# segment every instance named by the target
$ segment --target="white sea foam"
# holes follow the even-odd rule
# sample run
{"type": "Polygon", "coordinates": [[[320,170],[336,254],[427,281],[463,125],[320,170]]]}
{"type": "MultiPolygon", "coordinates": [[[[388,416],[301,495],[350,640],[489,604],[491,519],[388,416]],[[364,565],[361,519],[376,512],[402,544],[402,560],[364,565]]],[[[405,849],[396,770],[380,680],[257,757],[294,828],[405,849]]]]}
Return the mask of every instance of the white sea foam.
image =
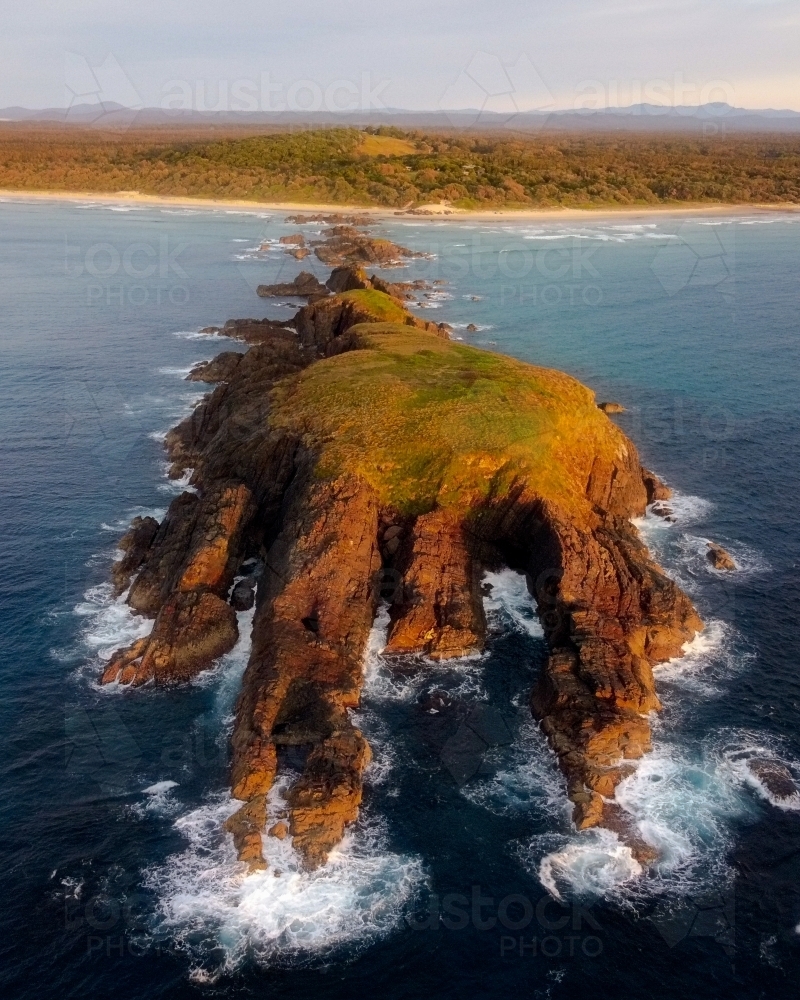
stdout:
{"type": "Polygon", "coordinates": [[[715,570],[708,558],[708,542],[720,540],[693,533],[685,529],[696,522],[707,520],[713,509],[711,502],[699,497],[677,494],[662,504],[670,510],[669,519],[655,515],[649,507],[645,517],[633,521],[652,553],[681,587],[701,602],[710,600],[713,613],[725,616],[728,610],[724,604],[732,599],[733,589],[740,580],[756,576],[766,576],[772,573],[771,565],[761,552],[739,541],[722,539],[733,557],[737,567],[733,572],[715,570]],[[713,590],[704,585],[711,580],[717,581],[713,590]]]}
{"type": "MultiPolygon", "coordinates": [[[[247,958],[263,965],[317,964],[339,948],[360,949],[389,933],[401,920],[404,906],[426,881],[420,858],[399,855],[387,849],[387,830],[380,822],[363,817],[349,833],[324,867],[315,872],[305,872],[289,838],[264,837],[264,853],[269,870],[248,875],[236,856],[230,836],[223,830],[223,822],[241,805],[226,792],[213,796],[208,803],[178,818],[174,825],[188,840],[186,849],[145,872],[145,884],[158,895],[157,937],[167,937],[188,953],[193,963],[192,979],[199,982],[213,982],[223,973],[234,971],[247,958]]],[[[239,614],[240,640],[234,649],[195,683],[217,684],[214,710],[224,734],[233,723],[232,711],[249,654],[253,609],[239,614]]],[[[268,827],[286,815],[285,791],[297,775],[285,771],[268,795],[268,827]]],[[[386,765],[375,742],[375,762],[364,775],[370,784],[378,783],[386,765]]],[[[168,797],[174,786],[160,781],[145,791],[153,793],[143,807],[155,812],[152,802],[160,793],[168,797]]],[[[381,648],[388,617],[385,612],[371,639],[373,651],[381,648]]],[[[375,734],[366,726],[371,742],[375,734]]]]}
{"type": "Polygon", "coordinates": [[[255,608],[236,613],[239,637],[234,647],[219,659],[213,668],[202,672],[193,679],[193,685],[199,687],[216,687],[215,700],[215,712],[225,728],[229,728],[233,722],[233,707],[241,686],[241,681],[248,662],[252,646],[252,631],[255,608]]]}
{"type": "MultiPolygon", "coordinates": [[[[385,936],[401,923],[404,908],[426,881],[420,858],[395,854],[388,849],[386,830],[379,822],[361,819],[323,867],[312,873],[304,870],[290,840],[264,836],[264,854],[269,866],[268,870],[247,875],[222,824],[240,804],[223,793],[203,806],[179,818],[174,825],[189,841],[186,850],[145,873],[145,884],[157,893],[159,917],[156,934],[170,938],[190,955],[195,965],[194,979],[212,980],[224,973],[234,971],[247,958],[268,966],[316,964],[341,947],[358,950],[385,936]]],[[[285,814],[284,792],[294,775],[284,775],[269,794],[269,825],[285,814]]]]}
{"type": "Polygon", "coordinates": [[[218,333],[203,333],[196,330],[191,331],[174,331],[172,335],[182,339],[206,341],[226,342],[231,339],[218,333]]]}
{"type": "Polygon", "coordinates": [[[186,469],[182,476],[175,478],[170,478],[168,472],[170,467],[168,463],[163,463],[163,469],[165,478],[163,482],[159,484],[157,488],[159,491],[173,494],[179,494],[186,491],[193,492],[197,492],[197,488],[191,485],[191,479],[194,472],[193,468],[186,469]]]}
{"type": "Polygon", "coordinates": [[[102,531],[117,533],[124,533],[130,526],[131,521],[136,517],[152,517],[159,521],[166,515],[166,508],[160,507],[148,507],[137,505],[130,509],[128,513],[114,522],[110,524],[102,522],[100,526],[102,531]]]}
{"type": "Polygon", "coordinates": [[[478,324],[462,322],[454,322],[449,324],[455,329],[466,330],[468,326],[472,325],[475,326],[475,330],[470,332],[486,332],[495,329],[494,324],[478,324]]]}
{"type": "MultiPolygon", "coordinates": [[[[722,691],[724,683],[745,670],[752,661],[754,653],[745,646],[741,635],[730,625],[719,618],[707,621],[703,630],[690,641],[684,644],[682,655],[655,666],[654,671],[658,684],[674,688],[679,698],[683,698],[688,690],[705,698],[717,695],[722,691]]],[[[666,705],[673,701],[669,688],[661,690],[662,699],[666,705]]],[[[659,725],[661,719],[655,719],[655,726],[659,725]]]]}
{"type": "Polygon", "coordinates": [[[545,887],[555,895],[602,896],[627,904],[666,895],[678,897],[699,893],[728,884],[733,875],[728,860],[733,838],[732,825],[755,821],[767,804],[790,811],[800,808],[800,799],[776,800],[747,767],[747,761],[757,757],[778,760],[796,774],[798,765],[776,741],[748,731],[728,730],[711,734],[691,748],[661,740],[654,751],[639,762],[635,772],[618,786],[615,799],[628,815],[633,830],[660,853],[646,878],[636,878],[638,865],[626,846],[612,832],[599,829],[570,835],[534,837],[521,853],[524,864],[537,874],[545,887]]]}
{"type": "Polygon", "coordinates": [[[485,656],[479,654],[446,661],[436,661],[420,656],[383,656],[390,621],[388,605],[381,605],[369,637],[364,662],[364,698],[367,704],[390,701],[409,702],[415,701],[426,688],[444,688],[456,698],[486,698],[482,683],[485,656]]]}
{"type": "Polygon", "coordinates": [[[606,226],[592,227],[571,227],[555,229],[545,228],[521,231],[525,240],[542,241],[554,241],[567,239],[617,243],[626,243],[643,238],[645,234],[639,226],[606,226]]]}
{"type": "Polygon", "coordinates": [[[143,789],[142,793],[145,798],[130,807],[130,812],[139,819],[143,819],[148,815],[166,818],[174,815],[180,811],[181,803],[172,795],[173,789],[179,787],[178,783],[172,780],[162,780],[143,789]]]}
{"type": "Polygon", "coordinates": [[[662,532],[669,529],[680,530],[693,523],[706,519],[716,506],[710,501],[701,497],[675,492],[669,500],[660,502],[660,506],[669,508],[671,521],[652,513],[652,506],[648,508],[645,518],[635,518],[633,523],[647,536],[655,538],[657,532],[662,532]]]}
{"type": "Polygon", "coordinates": [[[778,798],[748,766],[750,761],[775,761],[794,777],[795,785],[800,771],[800,762],[794,759],[783,741],[771,735],[745,730],[723,730],[715,739],[715,753],[721,771],[726,774],[730,781],[752,791],[762,800],[772,806],[787,812],[800,812],[800,784],[796,793],[784,798],[778,798]]]}
{"type": "MultiPolygon", "coordinates": [[[[77,900],[81,898],[85,883],[85,879],[67,876],[59,881],[64,890],[63,894],[65,899],[70,899],[77,900]]],[[[54,870],[53,875],[56,875],[54,870]]]]}
{"type": "Polygon", "coordinates": [[[164,781],[157,782],[143,789],[144,794],[153,795],[157,795],[162,794],[178,786],[177,782],[170,780],[162,780],[164,781]]]}
{"type": "Polygon", "coordinates": [[[126,594],[114,598],[112,584],[104,583],[89,589],[80,603],[74,608],[74,612],[85,621],[80,641],[93,658],[91,666],[94,674],[98,673],[98,665],[107,662],[115,651],[149,634],[153,621],[134,614],[125,601],[126,594]]]}
{"type": "Polygon", "coordinates": [[[505,568],[499,572],[486,572],[483,577],[483,582],[492,588],[484,598],[484,608],[489,622],[503,628],[510,627],[536,638],[542,638],[544,633],[534,609],[534,602],[528,590],[525,575],[505,568]]]}
{"type": "Polygon", "coordinates": [[[639,878],[643,869],[633,856],[630,848],[620,843],[615,834],[603,829],[593,829],[585,832],[581,840],[564,846],[545,855],[538,864],[538,877],[544,887],[555,899],[562,900],[565,894],[580,897],[606,897],[616,894],[620,888],[639,878]]]}
{"type": "Polygon", "coordinates": [[[157,373],[164,375],[172,375],[184,378],[198,365],[211,359],[200,359],[187,366],[179,367],[172,367],[168,366],[159,368],[157,373]]]}
{"type": "Polygon", "coordinates": [[[733,576],[730,571],[715,569],[708,558],[709,542],[719,543],[719,539],[715,539],[684,533],[676,542],[680,559],[684,566],[696,575],[706,574],[727,579],[738,579],[770,573],[772,568],[766,558],[757,550],[737,540],[723,540],[724,547],[733,558],[736,566],[733,576]]]}

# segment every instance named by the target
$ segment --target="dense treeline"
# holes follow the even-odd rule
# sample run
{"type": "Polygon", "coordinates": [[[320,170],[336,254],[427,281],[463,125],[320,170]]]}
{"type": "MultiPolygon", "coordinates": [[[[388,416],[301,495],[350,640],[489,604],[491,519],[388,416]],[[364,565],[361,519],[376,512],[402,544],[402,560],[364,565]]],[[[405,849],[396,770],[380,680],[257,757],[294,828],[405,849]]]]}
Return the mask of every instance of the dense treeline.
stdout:
{"type": "Polygon", "coordinates": [[[391,206],[396,207],[444,200],[463,208],[628,205],[717,202],[738,203],[800,203],[800,137],[771,135],[688,138],[684,136],[566,136],[549,134],[527,137],[452,133],[430,134],[385,129],[371,130],[369,135],[349,127],[251,135],[228,132],[219,138],[200,133],[133,130],[119,134],[94,130],[8,126],[0,126],[0,189],[114,192],[128,189],[157,195],[391,206]]]}

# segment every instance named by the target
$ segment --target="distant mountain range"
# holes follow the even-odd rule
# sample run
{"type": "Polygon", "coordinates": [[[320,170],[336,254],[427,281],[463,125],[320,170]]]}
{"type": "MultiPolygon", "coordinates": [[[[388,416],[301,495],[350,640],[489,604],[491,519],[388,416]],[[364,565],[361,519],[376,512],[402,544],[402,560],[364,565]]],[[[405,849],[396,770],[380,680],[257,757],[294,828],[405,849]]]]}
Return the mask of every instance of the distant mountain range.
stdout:
{"type": "Polygon", "coordinates": [[[412,111],[392,108],[360,112],[268,112],[165,110],[160,108],[130,109],[114,103],[99,104],[76,104],[69,108],[30,109],[19,107],[0,108],[0,121],[69,124],[100,127],[207,125],[227,126],[238,125],[304,126],[337,125],[367,126],[392,125],[402,128],[454,128],[530,132],[544,129],[566,131],[687,132],[717,135],[729,132],[757,132],[800,133],[800,112],[791,110],[737,108],[725,103],[671,107],[649,104],[639,104],[620,108],[561,110],[550,112],[531,111],[504,114],[477,109],[426,111],[412,111]]]}

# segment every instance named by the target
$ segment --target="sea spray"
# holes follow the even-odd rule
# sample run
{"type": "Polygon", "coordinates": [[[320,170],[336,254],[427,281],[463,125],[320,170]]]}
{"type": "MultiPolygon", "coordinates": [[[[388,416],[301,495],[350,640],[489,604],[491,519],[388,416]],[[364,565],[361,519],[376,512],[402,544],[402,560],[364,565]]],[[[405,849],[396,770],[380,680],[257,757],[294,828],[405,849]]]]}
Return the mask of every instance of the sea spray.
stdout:
{"type": "MultiPolygon", "coordinates": [[[[166,938],[187,953],[204,977],[235,971],[247,958],[266,966],[317,965],[331,958],[333,953],[345,950],[351,956],[399,927],[405,907],[427,881],[420,859],[390,852],[384,824],[364,815],[322,867],[311,873],[304,870],[289,838],[264,837],[264,854],[268,870],[247,875],[222,824],[240,804],[222,792],[175,822],[175,828],[189,841],[186,849],[145,872],[144,885],[157,895],[158,905],[153,931],[155,939],[166,938]]],[[[285,815],[284,792],[296,774],[283,774],[270,793],[268,825],[285,815]]]]}

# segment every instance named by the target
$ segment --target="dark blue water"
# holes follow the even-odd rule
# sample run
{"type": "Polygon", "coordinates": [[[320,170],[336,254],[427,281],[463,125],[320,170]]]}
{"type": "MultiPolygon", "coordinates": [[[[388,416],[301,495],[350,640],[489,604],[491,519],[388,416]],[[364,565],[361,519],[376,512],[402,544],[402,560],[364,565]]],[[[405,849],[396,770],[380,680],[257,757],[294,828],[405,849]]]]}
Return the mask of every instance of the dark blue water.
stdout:
{"type": "Polygon", "coordinates": [[[232,809],[227,793],[227,735],[248,637],[209,675],[186,690],[109,693],[95,686],[102,659],[142,629],[105,586],[116,539],[134,513],[163,511],[178,488],[166,481],[159,435],[187,411],[202,389],[181,379],[192,363],[231,346],[195,332],[234,316],[291,316],[290,306],[257,299],[258,282],[292,277],[299,265],[260,244],[288,231],[283,215],[6,203],[0,205],[2,540],[2,649],[3,995],[27,998],[193,996],[347,997],[367,989],[391,998],[526,995],[545,998],[645,996],[794,997],[800,963],[800,810],[778,807],[747,775],[749,756],[779,757],[800,777],[799,570],[800,315],[797,292],[800,228],[796,217],[644,219],[628,223],[479,225],[392,222],[387,233],[435,256],[399,273],[447,280],[419,312],[454,324],[464,340],[568,371],[629,410],[618,418],[649,464],[677,490],[674,525],[649,518],[640,526],[662,562],[693,596],[708,626],[685,658],[660,670],[664,710],[655,727],[654,751],[618,795],[662,856],[656,870],[644,875],[611,835],[573,832],[560,776],[525,704],[545,650],[523,584],[508,572],[492,579],[490,656],[395,679],[379,659],[381,620],[376,624],[360,720],[375,750],[362,819],[328,869],[311,876],[298,871],[289,847],[274,843],[269,873],[243,880],[219,824],[232,809]],[[741,566],[730,578],[712,572],[703,556],[708,538],[724,543],[741,566]]]}

